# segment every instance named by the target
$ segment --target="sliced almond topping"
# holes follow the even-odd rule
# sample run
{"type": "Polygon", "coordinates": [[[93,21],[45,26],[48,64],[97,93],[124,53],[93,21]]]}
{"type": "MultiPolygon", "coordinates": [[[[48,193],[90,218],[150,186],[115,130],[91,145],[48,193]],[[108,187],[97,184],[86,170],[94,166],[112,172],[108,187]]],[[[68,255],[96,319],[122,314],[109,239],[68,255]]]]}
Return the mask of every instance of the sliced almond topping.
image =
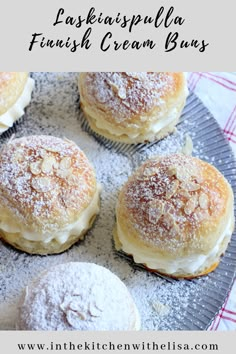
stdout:
{"type": "Polygon", "coordinates": [[[50,191],[54,188],[54,184],[50,178],[48,177],[36,177],[32,179],[32,186],[37,192],[41,192],[45,193],[50,191]]]}
{"type": "Polygon", "coordinates": [[[65,179],[66,178],[72,175],[73,173],[73,169],[58,169],[56,172],[57,177],[65,179]]]}
{"type": "Polygon", "coordinates": [[[150,202],[149,201],[148,212],[148,218],[150,223],[155,224],[158,222],[161,217],[163,213],[164,208],[164,204],[160,201],[159,200],[155,200],[150,202]]]}
{"type": "Polygon", "coordinates": [[[24,158],[24,156],[22,152],[16,151],[16,153],[14,155],[15,160],[18,162],[23,162],[24,158]]]}
{"type": "Polygon", "coordinates": [[[59,148],[58,148],[54,146],[52,147],[47,146],[45,147],[44,147],[46,151],[51,152],[58,153],[60,151],[59,148]]]}
{"type": "Polygon", "coordinates": [[[191,138],[188,133],[187,135],[186,133],[185,140],[185,145],[182,147],[181,152],[186,155],[192,155],[193,149],[193,143],[191,138]]]}
{"type": "Polygon", "coordinates": [[[30,164],[30,170],[32,174],[36,175],[40,174],[42,170],[41,169],[42,164],[42,160],[37,160],[39,161],[36,161],[30,164]]]}
{"type": "Polygon", "coordinates": [[[194,214],[195,219],[197,222],[201,222],[208,218],[209,216],[208,210],[204,210],[198,207],[195,211],[194,214]]]}
{"type": "Polygon", "coordinates": [[[170,236],[173,237],[173,236],[177,236],[179,232],[180,232],[179,227],[176,223],[173,217],[169,214],[165,214],[163,218],[163,225],[167,230],[168,231],[170,236]]]}
{"type": "Polygon", "coordinates": [[[57,168],[58,166],[58,165],[54,157],[52,156],[45,156],[43,161],[42,164],[42,172],[46,174],[51,174],[49,173],[53,172],[53,167],[57,168]]]}
{"type": "Polygon", "coordinates": [[[108,83],[112,89],[115,93],[118,93],[120,88],[119,87],[119,86],[112,82],[113,81],[107,80],[108,83]]]}
{"type": "Polygon", "coordinates": [[[194,182],[188,181],[189,182],[184,182],[181,184],[181,188],[185,190],[190,192],[193,191],[199,190],[201,187],[200,185],[194,182]]]}
{"type": "Polygon", "coordinates": [[[174,182],[173,180],[169,186],[168,186],[166,194],[166,199],[170,199],[177,191],[179,186],[179,182],[178,180],[174,180],[174,182]]]}
{"type": "Polygon", "coordinates": [[[197,182],[197,183],[201,184],[203,181],[203,177],[201,175],[197,174],[195,177],[195,178],[197,182]]]}
{"type": "Polygon", "coordinates": [[[83,177],[81,176],[76,176],[72,174],[71,173],[68,177],[68,183],[72,185],[77,186],[83,183],[83,177]]]}
{"type": "Polygon", "coordinates": [[[69,157],[65,157],[61,160],[60,164],[60,168],[61,170],[68,169],[71,167],[71,158],[69,157]]]}
{"type": "Polygon", "coordinates": [[[208,197],[205,193],[201,192],[203,193],[200,193],[199,200],[199,204],[202,209],[208,209],[209,201],[208,197]]]}
{"type": "Polygon", "coordinates": [[[184,211],[186,215],[191,215],[194,211],[198,205],[198,196],[195,196],[195,195],[191,197],[187,202],[185,206],[184,211]]]}
{"type": "Polygon", "coordinates": [[[156,171],[157,172],[155,167],[145,167],[144,172],[143,170],[143,175],[146,176],[152,176],[156,175],[156,171]]]}
{"type": "Polygon", "coordinates": [[[75,328],[79,328],[80,321],[82,320],[86,320],[86,315],[85,313],[81,311],[82,312],[76,312],[69,310],[68,310],[66,314],[66,318],[68,322],[71,326],[75,328]]]}
{"type": "Polygon", "coordinates": [[[178,194],[181,198],[182,197],[189,199],[191,198],[191,196],[186,190],[182,189],[178,189],[178,194]]]}

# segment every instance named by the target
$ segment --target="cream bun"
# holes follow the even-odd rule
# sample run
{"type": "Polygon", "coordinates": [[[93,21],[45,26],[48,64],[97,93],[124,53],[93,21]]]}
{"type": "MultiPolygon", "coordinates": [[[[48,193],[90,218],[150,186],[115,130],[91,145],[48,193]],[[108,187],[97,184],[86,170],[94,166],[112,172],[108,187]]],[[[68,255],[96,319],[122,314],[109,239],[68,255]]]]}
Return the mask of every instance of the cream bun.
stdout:
{"type": "Polygon", "coordinates": [[[24,113],[24,109],[29,103],[31,99],[31,95],[34,85],[34,79],[30,78],[27,72],[0,72],[0,134],[8,129],[13,126],[14,122],[21,117],[24,113]]]}
{"type": "Polygon", "coordinates": [[[192,278],[209,273],[215,269],[219,263],[221,255],[225,252],[234,228],[234,204],[232,188],[220,172],[213,166],[197,158],[180,154],[175,154],[151,159],[144,163],[129,179],[120,192],[116,210],[116,225],[114,235],[117,248],[132,256],[135,262],[143,264],[150,269],[177,278],[192,278]]]}
{"type": "Polygon", "coordinates": [[[129,144],[156,141],[161,139],[173,131],[178,121],[185,103],[188,92],[186,83],[185,74],[181,72],[176,73],[168,72],[86,72],[80,74],[78,79],[80,96],[80,104],[85,116],[89,123],[92,130],[101,135],[111,140],[129,144]]]}
{"type": "Polygon", "coordinates": [[[118,330],[140,330],[140,319],[138,311],[132,298],[123,282],[115,275],[106,268],[90,263],[79,263],[73,262],[71,263],[58,265],[43,274],[26,288],[22,301],[19,307],[19,316],[17,324],[17,328],[21,330],[52,330],[56,331],[63,330],[88,330],[92,331],[97,330],[103,331],[118,330]]]}
{"type": "Polygon", "coordinates": [[[100,188],[96,181],[95,173],[86,156],[75,143],[51,136],[29,136],[11,140],[0,149],[0,235],[4,241],[21,250],[33,254],[46,254],[59,253],[67,249],[73,244],[84,237],[85,232],[91,227],[95,218],[99,211],[99,196],[100,188]]]}

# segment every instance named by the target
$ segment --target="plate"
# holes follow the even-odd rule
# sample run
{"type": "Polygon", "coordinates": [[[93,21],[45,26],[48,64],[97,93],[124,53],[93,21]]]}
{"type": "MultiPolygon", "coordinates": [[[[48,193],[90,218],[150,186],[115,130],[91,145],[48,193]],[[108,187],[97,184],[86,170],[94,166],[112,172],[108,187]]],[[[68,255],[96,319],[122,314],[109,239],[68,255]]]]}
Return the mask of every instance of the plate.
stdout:
{"type": "Polygon", "coordinates": [[[107,267],[124,281],[133,296],[141,315],[143,330],[206,330],[223,304],[232,285],[236,268],[236,234],[234,233],[232,240],[218,268],[208,276],[193,280],[174,280],[148,272],[140,266],[135,265],[131,259],[122,253],[117,253],[114,248],[112,235],[115,219],[115,208],[118,192],[129,176],[141,163],[152,156],[180,151],[184,145],[187,136],[191,137],[194,147],[193,155],[213,164],[221,171],[231,184],[236,195],[236,166],[232,152],[217,123],[214,118],[200,100],[193,93],[189,96],[176,132],[160,142],[148,144],[141,144],[134,146],[111,142],[91,132],[79,108],[79,98],[77,86],[77,75],[73,73],[33,73],[36,84],[32,100],[24,116],[11,130],[0,136],[0,144],[6,142],[14,133],[17,137],[35,134],[45,134],[68,138],[76,142],[84,151],[94,166],[99,180],[102,185],[101,206],[101,211],[92,229],[88,233],[84,241],[78,243],[65,253],[59,255],[45,256],[30,256],[0,242],[0,329],[14,329],[17,312],[17,306],[23,288],[35,277],[41,272],[57,264],[73,261],[84,261],[96,263],[107,267]]]}

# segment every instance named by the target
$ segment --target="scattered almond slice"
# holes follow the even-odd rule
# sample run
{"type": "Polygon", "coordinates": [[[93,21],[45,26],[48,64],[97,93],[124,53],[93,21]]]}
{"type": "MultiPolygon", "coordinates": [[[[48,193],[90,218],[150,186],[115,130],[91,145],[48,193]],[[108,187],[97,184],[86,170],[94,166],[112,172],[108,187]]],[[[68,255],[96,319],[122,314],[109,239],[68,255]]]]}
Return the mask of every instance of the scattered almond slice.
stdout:
{"type": "Polygon", "coordinates": [[[153,309],[157,312],[159,316],[164,316],[168,314],[170,310],[169,306],[165,305],[158,301],[156,301],[152,303],[152,305],[153,309]]]}
{"type": "Polygon", "coordinates": [[[148,212],[148,218],[150,223],[155,224],[158,222],[161,217],[163,213],[164,208],[164,204],[160,201],[158,200],[154,200],[149,203],[148,212]]]}
{"type": "Polygon", "coordinates": [[[166,199],[170,199],[177,191],[180,183],[179,182],[178,180],[173,180],[175,181],[172,181],[170,185],[169,185],[167,190],[166,193],[166,199]]]}
{"type": "Polygon", "coordinates": [[[41,173],[42,171],[41,166],[42,168],[42,160],[38,160],[36,161],[31,163],[30,166],[30,170],[33,175],[37,175],[41,173]]]}
{"type": "Polygon", "coordinates": [[[69,310],[66,313],[66,318],[68,322],[71,326],[75,328],[79,328],[79,322],[82,320],[86,320],[86,314],[81,311],[82,312],[76,312],[69,310]]]}
{"type": "Polygon", "coordinates": [[[124,87],[120,87],[122,88],[119,88],[118,92],[118,96],[122,99],[125,99],[126,97],[126,89],[124,87]]]}
{"type": "Polygon", "coordinates": [[[43,173],[47,174],[51,174],[49,173],[53,172],[53,168],[55,167],[56,168],[58,167],[58,163],[57,163],[55,158],[52,156],[45,156],[43,162],[42,161],[42,166],[41,168],[43,173]]]}
{"type": "Polygon", "coordinates": [[[90,303],[89,306],[89,313],[90,313],[92,317],[100,317],[102,312],[102,310],[101,309],[97,307],[95,303],[90,303]]]}
{"type": "Polygon", "coordinates": [[[152,176],[156,175],[156,168],[154,167],[145,167],[144,172],[143,170],[143,175],[146,176],[152,176]]]}
{"type": "Polygon", "coordinates": [[[55,147],[51,147],[47,146],[45,147],[44,145],[44,149],[49,152],[57,153],[60,152],[59,148],[55,147]]]}
{"type": "Polygon", "coordinates": [[[186,155],[190,155],[191,157],[193,150],[193,143],[191,138],[189,134],[186,134],[185,137],[185,145],[182,147],[181,152],[186,155]]]}
{"type": "Polygon", "coordinates": [[[174,166],[169,166],[166,173],[167,173],[168,176],[172,176],[176,175],[177,171],[177,168],[174,166]]]}
{"type": "Polygon", "coordinates": [[[196,183],[191,181],[186,181],[188,182],[184,182],[181,184],[181,188],[185,190],[190,192],[199,190],[201,187],[200,185],[196,183]]]}
{"type": "Polygon", "coordinates": [[[208,209],[209,201],[208,197],[205,193],[201,192],[203,193],[200,193],[199,200],[199,204],[202,209],[208,209]]]}
{"type": "Polygon", "coordinates": [[[69,169],[71,166],[71,158],[69,157],[64,157],[60,162],[59,168],[62,169],[69,169]]]}
{"type": "Polygon", "coordinates": [[[73,169],[60,169],[60,168],[56,170],[56,175],[57,177],[65,179],[66,178],[72,175],[73,173],[73,169]]]}
{"type": "Polygon", "coordinates": [[[33,178],[31,183],[33,188],[38,192],[46,193],[47,192],[51,191],[54,187],[54,183],[52,183],[52,180],[48,177],[36,177],[34,178],[33,178]]]}

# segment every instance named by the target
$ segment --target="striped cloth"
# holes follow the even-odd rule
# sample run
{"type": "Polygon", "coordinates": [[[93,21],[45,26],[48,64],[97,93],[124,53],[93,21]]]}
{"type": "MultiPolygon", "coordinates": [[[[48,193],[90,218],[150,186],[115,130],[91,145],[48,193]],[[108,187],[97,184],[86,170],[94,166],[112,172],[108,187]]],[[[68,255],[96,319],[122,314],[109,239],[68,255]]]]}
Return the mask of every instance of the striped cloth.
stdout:
{"type": "MultiPolygon", "coordinates": [[[[194,92],[203,102],[216,119],[221,127],[231,146],[236,156],[236,73],[226,73],[204,72],[192,72],[188,74],[188,82],[189,90],[194,92]]],[[[212,331],[223,330],[236,330],[236,281],[235,281],[232,289],[218,315],[217,315],[209,329],[212,331]]]]}

